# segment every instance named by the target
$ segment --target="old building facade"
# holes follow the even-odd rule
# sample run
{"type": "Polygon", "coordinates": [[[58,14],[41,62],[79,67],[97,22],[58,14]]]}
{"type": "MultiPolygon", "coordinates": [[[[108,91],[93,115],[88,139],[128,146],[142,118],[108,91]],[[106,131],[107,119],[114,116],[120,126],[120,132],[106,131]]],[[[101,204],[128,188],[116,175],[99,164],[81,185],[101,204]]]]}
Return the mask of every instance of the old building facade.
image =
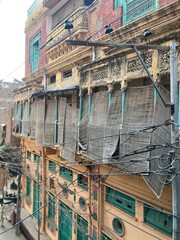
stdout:
{"type": "Polygon", "coordinates": [[[18,145],[19,142],[17,140],[13,135],[12,137],[12,127],[13,107],[13,92],[14,90],[22,87],[23,85],[23,83],[15,79],[14,78],[14,82],[9,82],[1,80],[0,85],[0,146],[2,146],[4,144],[14,145],[18,145]]]}
{"type": "MultiPolygon", "coordinates": [[[[171,109],[163,104],[159,91],[166,103],[170,101],[170,43],[175,40],[178,45],[180,32],[178,27],[180,10],[179,1],[168,1],[156,0],[150,1],[94,0],[66,1],[48,0],[40,1],[36,0],[29,10],[25,28],[26,40],[26,74],[24,81],[27,86],[15,92],[14,105],[15,111],[13,126],[15,136],[20,138],[23,152],[22,206],[40,222],[41,231],[45,231],[51,239],[61,240],[66,239],[134,239],[139,240],[150,239],[172,239],[173,229],[171,176],[167,172],[171,165],[171,160],[168,153],[171,149],[170,142],[170,125],[171,109]],[[154,88],[148,76],[149,72],[159,89],[154,88]],[[69,20],[70,30],[64,29],[65,20],[69,20]],[[70,36],[75,42],[68,45],[66,41],[70,36]],[[142,66],[137,50],[145,63],[146,67],[142,66]],[[108,46],[108,43],[124,43],[121,45],[108,46]],[[110,35],[103,32],[110,28],[110,35]],[[103,43],[100,47],[97,43],[103,43]]],[[[177,47],[178,80],[180,76],[180,55],[177,47]]]]}

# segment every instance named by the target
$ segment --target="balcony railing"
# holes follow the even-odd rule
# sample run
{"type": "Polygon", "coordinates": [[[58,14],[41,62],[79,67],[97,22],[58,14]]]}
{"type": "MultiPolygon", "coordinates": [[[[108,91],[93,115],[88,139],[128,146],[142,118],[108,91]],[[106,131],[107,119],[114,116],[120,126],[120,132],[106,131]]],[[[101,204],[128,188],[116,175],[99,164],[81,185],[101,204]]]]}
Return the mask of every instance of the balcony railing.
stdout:
{"type": "MultiPolygon", "coordinates": [[[[82,12],[84,12],[85,7],[81,7],[72,14],[69,16],[68,20],[72,21],[74,26],[73,30],[72,31],[72,35],[86,33],[88,29],[88,21],[87,14],[82,12]]],[[[49,40],[49,42],[47,45],[47,50],[49,50],[53,47],[57,46],[58,45],[68,37],[68,33],[64,28],[64,22],[60,24],[48,35],[47,39],[47,43],[49,40]]]]}
{"type": "Polygon", "coordinates": [[[18,89],[14,92],[14,102],[20,101],[24,101],[24,100],[29,98],[33,93],[35,93],[43,88],[44,87],[36,84],[31,84],[33,85],[28,86],[18,89]]]}

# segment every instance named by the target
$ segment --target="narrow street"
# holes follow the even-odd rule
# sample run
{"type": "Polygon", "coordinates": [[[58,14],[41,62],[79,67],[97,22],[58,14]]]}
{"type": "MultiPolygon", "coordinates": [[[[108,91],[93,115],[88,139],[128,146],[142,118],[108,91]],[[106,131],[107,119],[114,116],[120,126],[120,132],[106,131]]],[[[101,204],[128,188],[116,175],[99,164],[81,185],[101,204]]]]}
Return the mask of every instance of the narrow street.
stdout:
{"type": "MultiPolygon", "coordinates": [[[[15,229],[13,227],[12,229],[8,231],[1,235],[0,236],[0,240],[25,240],[24,236],[22,234],[19,236],[18,237],[15,233],[15,229]]],[[[7,204],[6,209],[6,218],[4,220],[4,227],[1,227],[1,223],[0,226],[0,233],[1,233],[8,229],[12,227],[12,225],[10,221],[9,223],[10,214],[12,207],[13,206],[8,206],[7,204]]]]}

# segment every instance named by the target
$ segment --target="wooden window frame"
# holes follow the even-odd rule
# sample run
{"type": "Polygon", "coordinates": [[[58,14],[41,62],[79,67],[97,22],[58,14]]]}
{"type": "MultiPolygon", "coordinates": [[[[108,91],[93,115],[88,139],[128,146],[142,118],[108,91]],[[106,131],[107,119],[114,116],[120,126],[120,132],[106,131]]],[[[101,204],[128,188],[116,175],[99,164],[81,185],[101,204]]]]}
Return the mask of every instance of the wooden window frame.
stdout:
{"type": "Polygon", "coordinates": [[[144,205],[144,222],[154,228],[158,230],[167,235],[171,236],[173,231],[172,232],[173,224],[173,219],[171,214],[168,214],[164,212],[159,211],[159,210],[145,204],[144,205]],[[169,226],[170,227],[166,227],[167,223],[169,226]]]}
{"type": "Polygon", "coordinates": [[[31,160],[31,155],[32,155],[30,151],[27,151],[26,154],[26,158],[29,160],[31,160]]]}
{"type": "Polygon", "coordinates": [[[60,166],[59,173],[60,176],[67,180],[72,182],[73,180],[73,171],[63,166],[60,166]]]}
{"type": "Polygon", "coordinates": [[[135,199],[131,197],[130,196],[123,193],[108,186],[106,186],[106,202],[107,202],[112,205],[127,213],[132,216],[135,216],[135,199]]]}
{"type": "Polygon", "coordinates": [[[56,172],[56,163],[51,160],[49,160],[49,163],[48,168],[50,172],[56,172]]]}
{"type": "Polygon", "coordinates": [[[78,186],[83,189],[87,191],[88,190],[88,178],[82,174],[78,174],[78,186]],[[83,181],[86,179],[87,181],[83,181]],[[86,184],[84,183],[86,182],[86,184]]]}
{"type": "Polygon", "coordinates": [[[48,204],[48,218],[53,219],[54,221],[56,214],[56,200],[53,194],[49,193],[48,194],[48,201],[50,201],[48,204]]]}

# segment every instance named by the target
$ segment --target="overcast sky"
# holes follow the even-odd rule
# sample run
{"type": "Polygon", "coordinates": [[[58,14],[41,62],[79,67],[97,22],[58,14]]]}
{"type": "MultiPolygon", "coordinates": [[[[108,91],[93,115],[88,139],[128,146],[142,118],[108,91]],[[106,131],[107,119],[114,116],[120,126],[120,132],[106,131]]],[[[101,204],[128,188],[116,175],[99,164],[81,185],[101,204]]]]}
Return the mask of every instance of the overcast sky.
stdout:
{"type": "Polygon", "coordinates": [[[27,11],[34,1],[35,0],[0,0],[0,80],[4,78],[4,81],[10,81],[12,82],[14,78],[21,80],[24,76],[24,72],[25,50],[25,36],[24,31],[25,21],[27,17],[27,11]]]}

